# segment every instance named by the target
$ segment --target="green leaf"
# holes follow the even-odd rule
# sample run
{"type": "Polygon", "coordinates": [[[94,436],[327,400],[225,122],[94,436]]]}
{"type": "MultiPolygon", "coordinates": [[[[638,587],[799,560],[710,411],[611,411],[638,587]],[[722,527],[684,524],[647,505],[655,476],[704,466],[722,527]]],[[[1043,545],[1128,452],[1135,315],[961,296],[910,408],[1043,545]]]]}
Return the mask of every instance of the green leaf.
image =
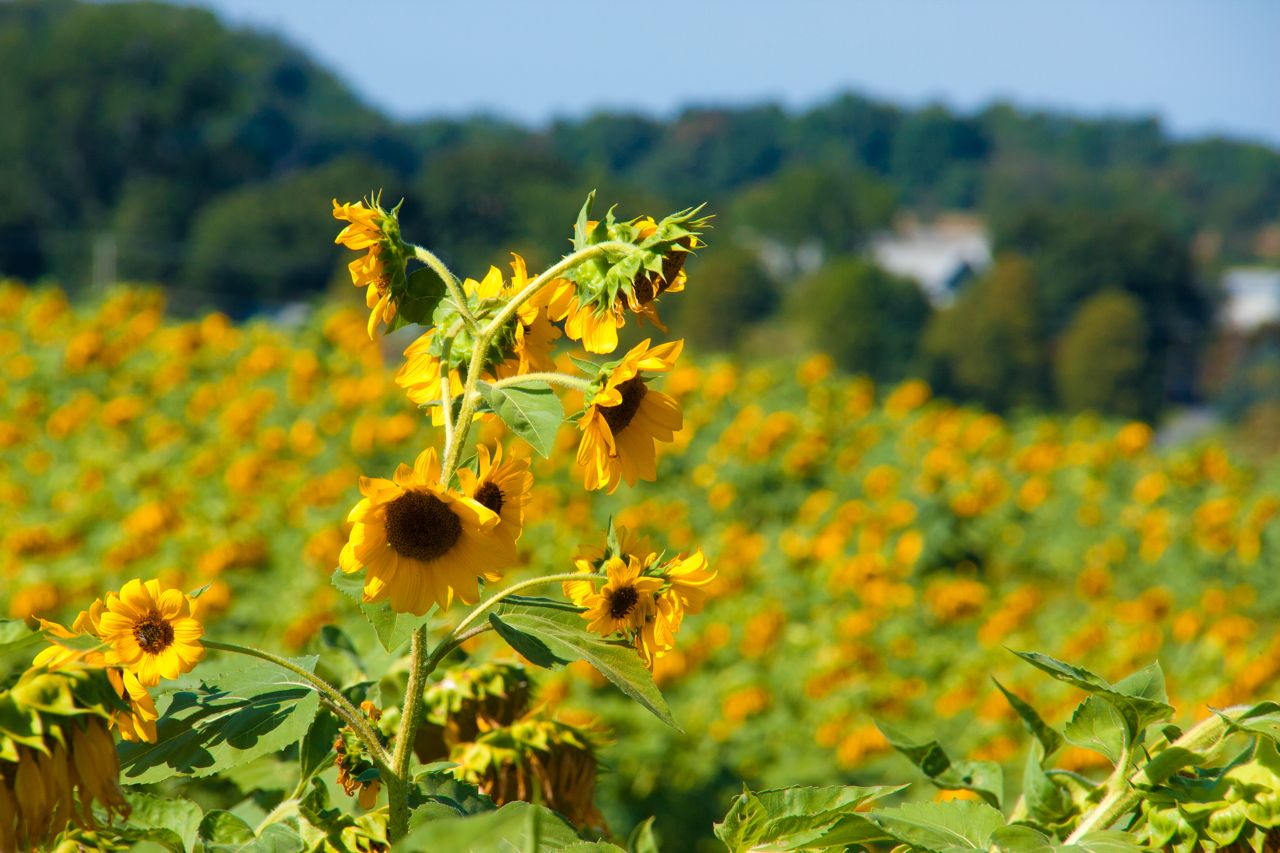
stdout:
{"type": "Polygon", "coordinates": [[[577,613],[505,605],[490,615],[489,620],[495,631],[515,649],[538,666],[553,667],[575,660],[585,660],[626,694],[673,728],[677,728],[666,703],[648,671],[630,645],[610,642],[586,631],[585,623],[577,613]]]}
{"type": "Polygon", "coordinates": [[[1075,812],[1070,794],[1044,772],[1042,747],[1036,742],[1028,754],[1023,776],[1023,795],[1028,815],[1041,825],[1051,826],[1063,823],[1075,812]]]}
{"type": "Polygon", "coordinates": [[[299,749],[299,766],[302,782],[306,781],[332,763],[333,745],[341,726],[339,720],[331,713],[326,710],[320,710],[315,717],[302,740],[299,749]]]}
{"type": "MultiPolygon", "coordinates": [[[[548,809],[520,801],[514,801],[495,811],[467,816],[426,821],[408,833],[397,845],[398,850],[439,850],[454,853],[488,853],[495,850],[532,850],[532,824],[539,840],[537,851],[562,851],[582,842],[575,830],[566,820],[548,809]]],[[[610,845],[604,850],[622,850],[610,845]]]]}
{"type": "Polygon", "coordinates": [[[406,613],[398,613],[392,610],[387,602],[363,603],[363,576],[358,573],[348,574],[338,567],[331,576],[331,584],[358,604],[360,610],[372,627],[380,643],[387,652],[393,652],[408,642],[415,630],[428,622],[437,610],[435,604],[422,616],[406,613]]]}
{"type": "Polygon", "coordinates": [[[999,811],[985,803],[961,800],[937,803],[910,803],[897,808],[877,810],[867,816],[898,842],[932,851],[940,851],[958,849],[983,849],[989,846],[993,833],[1005,825],[1004,817],[999,811]]]}
{"type": "Polygon", "coordinates": [[[651,816],[635,827],[628,838],[627,847],[628,853],[661,853],[661,849],[653,826],[655,818],[651,816]]]}
{"type": "Polygon", "coordinates": [[[214,810],[205,815],[198,828],[198,837],[207,847],[211,845],[243,845],[253,841],[255,836],[252,828],[244,821],[230,812],[222,810],[214,810]]]}
{"type": "Polygon", "coordinates": [[[447,293],[447,285],[429,268],[423,267],[416,270],[407,277],[405,295],[398,301],[395,321],[391,330],[409,324],[430,325],[435,308],[447,293]]]}
{"type": "Polygon", "coordinates": [[[1073,845],[1062,847],[1066,851],[1086,851],[1086,853],[1131,853],[1135,851],[1148,849],[1136,841],[1135,837],[1129,833],[1116,830],[1102,830],[1089,833],[1083,836],[1073,845]]]}
{"type": "Polygon", "coordinates": [[[199,836],[199,829],[204,816],[199,805],[188,799],[172,799],[141,792],[128,792],[125,797],[132,809],[125,828],[141,830],[148,840],[162,844],[170,849],[193,851],[199,836]],[[163,840],[166,835],[171,835],[177,843],[176,848],[171,841],[163,840]],[[155,836],[148,834],[153,830],[160,831],[155,836]]]}
{"type": "Polygon", "coordinates": [[[1280,704],[1272,701],[1265,701],[1255,705],[1233,719],[1218,711],[1214,712],[1225,722],[1227,730],[1234,733],[1245,733],[1264,737],[1274,742],[1280,742],[1280,704]]]}
{"type": "MultiPolygon", "coordinates": [[[[268,662],[235,662],[202,668],[199,688],[177,690],[160,699],[157,741],[153,744],[125,743],[119,747],[122,780],[128,784],[145,784],[175,775],[206,776],[287,747],[302,740],[319,708],[319,697],[305,680],[268,662]]],[[[291,661],[310,672],[315,668],[315,656],[291,661]]]]}
{"type": "Polygon", "coordinates": [[[526,441],[543,457],[548,457],[554,446],[556,435],[564,419],[564,408],[549,384],[537,382],[496,388],[490,384],[481,386],[482,394],[492,410],[515,434],[526,441]]]}
{"type": "Polygon", "coordinates": [[[930,780],[934,785],[944,790],[966,790],[979,794],[987,803],[999,808],[1003,795],[1003,771],[999,764],[989,761],[952,761],[938,742],[933,740],[923,743],[916,743],[900,732],[885,724],[877,722],[877,726],[891,745],[914,763],[930,780]]]}
{"type": "Polygon", "coordinates": [[[496,807],[492,799],[475,786],[455,779],[452,773],[446,770],[431,770],[421,773],[416,777],[409,793],[409,803],[417,815],[418,807],[430,803],[437,803],[448,807],[454,815],[467,815],[493,811],[496,807]]]}
{"type": "Polygon", "coordinates": [[[1125,723],[1130,743],[1136,743],[1141,732],[1149,724],[1170,718],[1174,712],[1165,695],[1163,675],[1157,663],[1153,664],[1113,685],[1091,672],[1040,653],[1015,651],[1014,654],[1054,677],[1100,697],[1113,706],[1120,714],[1125,723]]]}
{"type": "Polygon", "coordinates": [[[993,676],[992,680],[1021,719],[1028,730],[1036,737],[1040,744],[1045,758],[1051,757],[1062,744],[1062,736],[1053,728],[1046,723],[1032,706],[1008,690],[997,680],[993,676]]]}
{"type": "Polygon", "coordinates": [[[905,786],[885,787],[828,786],[824,787],[797,787],[754,792],[745,789],[735,800],[723,821],[714,826],[715,835],[734,853],[753,850],[781,851],[834,848],[887,839],[887,835],[864,815],[855,811],[860,805],[902,790],[905,786]]]}
{"type": "Polygon", "coordinates": [[[991,835],[991,845],[1002,853],[1054,853],[1057,847],[1053,840],[1043,833],[1031,827],[1020,825],[1010,825],[997,828],[991,835]]]}
{"type": "Polygon", "coordinates": [[[1064,729],[1066,739],[1074,745],[1099,752],[1114,763],[1119,761],[1126,742],[1126,722],[1118,710],[1100,696],[1091,696],[1078,706],[1064,729]]]}

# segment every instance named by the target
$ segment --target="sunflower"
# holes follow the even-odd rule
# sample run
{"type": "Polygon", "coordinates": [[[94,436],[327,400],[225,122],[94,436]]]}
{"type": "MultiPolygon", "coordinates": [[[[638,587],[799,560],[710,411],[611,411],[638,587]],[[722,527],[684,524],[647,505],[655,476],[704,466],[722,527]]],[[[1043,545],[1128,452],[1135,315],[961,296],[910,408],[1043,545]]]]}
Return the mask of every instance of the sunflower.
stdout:
{"type": "Polygon", "coordinates": [[[603,387],[595,393],[579,421],[582,436],[577,457],[578,464],[584,468],[584,487],[589,490],[605,488],[612,494],[622,479],[632,486],[640,479],[652,481],[656,479],[656,440],[670,442],[684,424],[679,405],[670,397],[647,387],[642,371],[657,373],[671,371],[683,345],[683,341],[676,341],[649,348],[650,340],[646,339],[629,351],[619,363],[609,371],[603,387]]]}
{"type": "Polygon", "coordinates": [[[708,593],[706,588],[716,579],[716,572],[709,567],[706,557],[700,549],[687,556],[681,556],[663,565],[658,569],[670,586],[662,594],[663,601],[670,599],[669,621],[673,632],[678,631],[685,613],[696,614],[702,610],[708,593]]]}
{"type": "Polygon", "coordinates": [[[41,667],[53,671],[76,665],[105,669],[107,678],[115,693],[129,707],[114,712],[110,722],[112,728],[118,728],[124,740],[155,742],[158,714],[153,698],[134,673],[119,666],[107,666],[107,655],[97,649],[78,649],[64,645],[60,641],[87,635],[100,636],[98,622],[105,608],[104,602],[99,598],[85,611],[81,611],[70,628],[44,619],[39,619],[41,627],[51,638],[51,644],[36,655],[32,667],[41,667]]]}
{"type": "Polygon", "coordinates": [[[617,553],[613,553],[610,546],[580,545],[574,561],[575,568],[584,577],[580,580],[563,581],[562,588],[564,593],[574,604],[582,606],[584,600],[594,593],[594,582],[591,576],[601,571],[610,557],[615,556],[625,558],[634,557],[647,567],[658,557],[647,538],[623,526],[617,526],[612,538],[616,539],[617,553]]]}
{"type": "Polygon", "coordinates": [[[368,207],[362,202],[340,204],[335,197],[332,202],[334,218],[348,223],[338,234],[334,242],[356,251],[367,250],[365,255],[350,262],[348,266],[353,285],[366,287],[366,303],[371,312],[368,324],[368,333],[371,339],[379,322],[389,323],[394,319],[396,308],[391,292],[391,275],[385,259],[388,242],[385,226],[390,217],[373,199],[368,207]]]}
{"type": "MultiPolygon", "coordinates": [[[[409,399],[420,407],[430,406],[433,425],[439,426],[443,424],[443,412],[440,406],[443,394],[441,361],[438,355],[432,352],[435,330],[429,329],[413,342],[403,353],[405,360],[394,377],[396,384],[405,389],[409,399]]],[[[451,398],[462,390],[463,384],[460,373],[455,369],[449,371],[449,389],[451,398]]]]}
{"type": "Polygon", "coordinates": [[[367,568],[363,596],[365,602],[389,601],[394,611],[424,615],[434,602],[445,610],[456,596],[467,604],[477,600],[477,576],[496,581],[514,558],[514,548],[495,529],[502,520],[500,515],[471,497],[438,485],[440,467],[434,448],[419,454],[413,467],[401,464],[392,479],[360,478],[360,490],[365,497],[351,510],[347,520],[355,525],[339,558],[342,569],[350,574],[367,568]]]}
{"type": "MultiPolygon", "coordinates": [[[[546,287],[535,294],[518,307],[514,341],[514,357],[498,368],[498,378],[532,372],[554,371],[556,366],[551,354],[555,341],[561,337],[561,332],[551,321],[548,308],[552,288],[546,287]]],[[[513,297],[523,291],[530,281],[524,259],[516,253],[512,253],[512,276],[507,295],[513,297]]]]}
{"type": "Polygon", "coordinates": [[[162,678],[171,679],[191,670],[205,655],[199,640],[204,629],[195,615],[195,600],[176,589],[162,589],[159,580],[143,581],[135,579],[126,583],[119,593],[108,593],[101,613],[96,622],[97,633],[110,647],[106,654],[107,663],[121,666],[135,674],[140,684],[147,687],[157,686],[162,678]]]}
{"type": "Polygon", "coordinates": [[[571,339],[580,341],[588,352],[599,354],[613,353],[618,345],[618,331],[626,322],[621,300],[608,306],[592,301],[581,301],[577,291],[577,285],[572,281],[561,279],[549,286],[548,313],[550,319],[564,322],[565,334],[571,339]]]}
{"type": "Polygon", "coordinates": [[[655,594],[662,586],[661,579],[642,575],[643,565],[633,557],[626,558],[612,557],[605,563],[604,572],[606,582],[600,590],[585,597],[581,604],[588,609],[580,615],[588,622],[588,630],[606,637],[618,632],[629,634],[640,630],[656,609],[655,594]]]}
{"type": "Polygon", "coordinates": [[[528,502],[532,481],[528,459],[511,459],[502,464],[502,445],[496,445],[491,458],[488,447],[480,444],[477,448],[478,473],[462,467],[457,473],[462,492],[484,507],[498,515],[499,521],[494,530],[499,537],[509,542],[512,550],[508,562],[515,562],[514,547],[521,534],[525,507],[528,502]]]}

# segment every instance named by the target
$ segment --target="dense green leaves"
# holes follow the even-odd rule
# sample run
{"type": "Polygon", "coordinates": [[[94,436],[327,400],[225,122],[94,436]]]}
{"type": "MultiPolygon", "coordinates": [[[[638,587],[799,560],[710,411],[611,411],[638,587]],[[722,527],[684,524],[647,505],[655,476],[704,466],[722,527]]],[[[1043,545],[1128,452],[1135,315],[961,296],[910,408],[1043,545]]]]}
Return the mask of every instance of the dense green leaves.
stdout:
{"type": "Polygon", "coordinates": [[[1005,819],[999,811],[986,804],[972,801],[955,800],[941,803],[909,803],[897,808],[877,810],[870,815],[871,819],[893,839],[916,848],[931,851],[947,851],[961,849],[984,849],[990,845],[993,832],[1005,825],[1005,819]]]}
{"type": "MultiPolygon", "coordinates": [[[[1146,726],[1169,718],[1174,711],[1167,701],[1163,675],[1158,664],[1153,664],[1113,685],[1092,672],[1039,653],[1014,651],[1016,655],[1057,679],[1073,685],[1090,693],[1104,701],[1116,711],[1124,721],[1128,743],[1133,743],[1146,726]]],[[[1094,719],[1100,712],[1089,711],[1090,719],[1080,723],[1085,728],[1076,730],[1084,736],[1084,730],[1100,732],[1101,721],[1094,719]]]]}
{"type": "Polygon", "coordinates": [[[489,616],[490,623],[498,634],[510,645],[536,665],[546,667],[556,666],[575,660],[585,660],[628,695],[669,725],[676,727],[669,710],[650,674],[630,645],[607,641],[585,630],[585,623],[577,613],[508,604],[489,616]]]}
{"type": "Polygon", "coordinates": [[[543,807],[518,801],[510,803],[495,811],[462,817],[431,820],[416,827],[397,845],[406,850],[446,850],[461,853],[487,853],[494,850],[547,851],[622,851],[618,847],[600,842],[584,844],[570,824],[557,814],[543,807]]]}
{"type": "Polygon", "coordinates": [[[999,764],[991,761],[953,761],[937,741],[933,740],[922,743],[916,743],[897,730],[882,723],[877,723],[878,728],[893,747],[912,761],[938,787],[945,790],[967,790],[978,794],[991,805],[999,808],[1003,795],[1003,771],[999,764]]]}
{"type": "MultiPolygon", "coordinates": [[[[318,709],[318,696],[305,681],[286,670],[265,662],[244,663],[238,662],[201,667],[199,686],[175,691],[159,699],[158,737],[155,744],[127,743],[120,746],[122,780],[137,785],[179,775],[206,776],[279,750],[304,738],[318,709]]],[[[317,659],[309,656],[292,662],[311,671],[317,659]]]]}
{"type": "Polygon", "coordinates": [[[428,268],[422,267],[409,274],[406,281],[406,295],[397,304],[397,315],[389,327],[390,331],[409,324],[430,325],[434,311],[447,292],[446,285],[435,272],[428,268]]]}
{"type": "Polygon", "coordinates": [[[834,848],[886,839],[890,837],[865,815],[857,811],[859,806],[899,791],[902,787],[874,787],[833,786],[829,787],[796,787],[755,792],[744,790],[734,801],[724,820],[715,827],[716,836],[734,853],[756,850],[783,851],[834,848]]]}

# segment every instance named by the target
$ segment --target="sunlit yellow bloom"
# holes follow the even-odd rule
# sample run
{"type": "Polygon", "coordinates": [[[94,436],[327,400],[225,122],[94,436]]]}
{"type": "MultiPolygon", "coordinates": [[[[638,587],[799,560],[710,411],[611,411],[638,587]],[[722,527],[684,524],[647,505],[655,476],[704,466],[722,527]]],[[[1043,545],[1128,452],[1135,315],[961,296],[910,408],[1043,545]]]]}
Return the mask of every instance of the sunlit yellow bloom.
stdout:
{"type": "Polygon", "coordinates": [[[360,490],[365,497],[351,510],[347,520],[355,525],[340,556],[340,565],[348,574],[367,569],[363,594],[365,602],[389,601],[393,610],[424,615],[434,603],[446,609],[455,596],[467,604],[476,601],[478,576],[495,581],[514,557],[514,549],[495,529],[502,520],[498,514],[470,497],[438,485],[440,466],[434,448],[420,454],[412,467],[401,463],[392,480],[369,478],[360,479],[360,490]]]}
{"type": "MultiPolygon", "coordinates": [[[[552,288],[546,287],[520,305],[517,311],[517,321],[515,331],[515,357],[499,367],[496,372],[498,378],[532,372],[554,371],[556,367],[552,354],[555,341],[561,337],[561,332],[550,320],[548,308],[552,288]]],[[[523,291],[531,280],[527,273],[525,261],[520,255],[513,253],[511,262],[512,274],[510,285],[506,292],[509,297],[514,297],[523,291]]]]}
{"type": "Polygon", "coordinates": [[[638,631],[644,627],[646,620],[656,612],[655,594],[662,586],[662,579],[641,575],[643,565],[633,557],[625,560],[614,556],[604,566],[605,583],[603,587],[585,598],[581,604],[587,608],[581,615],[588,623],[588,630],[606,637],[618,632],[638,631]]]}
{"type": "Polygon", "coordinates": [[[708,587],[716,580],[716,572],[711,569],[703,552],[699,549],[686,557],[680,557],[661,566],[659,570],[670,586],[662,595],[662,601],[671,600],[668,616],[672,632],[678,631],[685,613],[697,614],[703,609],[708,593],[708,587]]]}
{"type": "Polygon", "coordinates": [[[564,321],[565,334],[571,339],[580,341],[588,352],[600,354],[612,353],[618,347],[618,331],[625,323],[623,304],[618,301],[611,309],[591,302],[583,303],[579,301],[575,284],[567,280],[560,280],[548,287],[550,294],[548,309],[551,320],[564,321]]]}
{"type": "Polygon", "coordinates": [[[576,570],[585,576],[582,580],[565,581],[562,585],[563,592],[574,604],[582,606],[586,598],[594,594],[594,582],[589,576],[600,571],[609,556],[618,556],[625,559],[633,557],[647,566],[653,562],[657,556],[648,539],[625,526],[618,526],[615,531],[619,550],[616,555],[609,555],[604,546],[584,545],[579,547],[574,563],[576,570]]]}
{"type": "Polygon", "coordinates": [[[367,330],[371,339],[379,323],[389,323],[394,319],[396,308],[391,296],[390,285],[391,277],[385,263],[385,249],[387,238],[382,225],[388,214],[375,204],[369,208],[362,202],[340,204],[335,197],[332,202],[334,218],[348,223],[338,234],[334,242],[356,251],[368,250],[365,255],[349,263],[348,268],[354,286],[366,287],[366,305],[371,310],[367,330]]]}
{"type": "Polygon", "coordinates": [[[204,629],[195,615],[196,601],[177,589],[163,589],[158,580],[144,582],[136,579],[126,583],[119,593],[107,593],[101,614],[96,621],[97,633],[110,647],[106,654],[106,663],[121,666],[135,674],[140,684],[146,687],[156,686],[163,679],[172,679],[192,669],[204,657],[204,649],[199,641],[204,629]]]}
{"type": "Polygon", "coordinates": [[[609,374],[604,386],[594,395],[579,422],[582,435],[576,462],[584,468],[584,486],[589,490],[604,488],[612,493],[623,479],[631,486],[641,480],[656,480],[656,440],[670,442],[684,424],[680,407],[671,397],[648,388],[641,372],[664,373],[671,370],[683,346],[683,341],[677,341],[650,348],[647,338],[631,350],[609,374]]]}
{"type": "MultiPolygon", "coordinates": [[[[496,536],[510,543],[512,550],[521,534],[525,507],[528,503],[532,480],[527,459],[510,459],[503,463],[501,445],[496,445],[491,458],[489,448],[482,444],[476,447],[478,471],[474,472],[467,468],[459,468],[458,475],[461,491],[481,505],[499,516],[499,522],[494,530],[496,536]]],[[[515,556],[513,552],[508,558],[508,562],[515,562],[515,556]]]]}

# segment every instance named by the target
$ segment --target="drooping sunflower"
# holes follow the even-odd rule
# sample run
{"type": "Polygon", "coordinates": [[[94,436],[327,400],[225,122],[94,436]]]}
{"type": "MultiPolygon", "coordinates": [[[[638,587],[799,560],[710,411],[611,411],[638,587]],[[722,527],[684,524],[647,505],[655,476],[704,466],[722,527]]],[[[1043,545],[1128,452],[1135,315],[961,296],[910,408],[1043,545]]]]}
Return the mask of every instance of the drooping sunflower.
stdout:
{"type": "Polygon", "coordinates": [[[158,685],[161,679],[172,679],[192,669],[204,657],[204,649],[199,641],[204,629],[196,614],[196,600],[177,589],[163,589],[158,580],[143,581],[135,579],[126,583],[119,593],[107,593],[104,608],[96,622],[98,635],[111,647],[105,654],[108,665],[118,665],[135,674],[141,686],[150,687],[158,685]]]}
{"type": "Polygon", "coordinates": [[[631,486],[641,479],[651,481],[656,479],[656,441],[670,442],[683,425],[682,412],[674,399],[647,386],[643,373],[665,373],[672,369],[682,349],[683,341],[670,342],[651,348],[647,338],[631,350],[609,371],[603,386],[591,398],[579,422],[582,435],[576,460],[584,470],[584,487],[589,490],[604,488],[611,494],[623,479],[631,486]]]}
{"type": "Polygon", "coordinates": [[[509,544],[511,551],[506,560],[507,565],[515,562],[515,544],[521,535],[525,509],[532,484],[528,459],[512,459],[502,462],[502,445],[496,445],[491,458],[489,448],[482,444],[477,446],[477,459],[478,471],[474,472],[467,468],[460,468],[457,475],[462,492],[500,517],[494,533],[509,544]]]}
{"type": "Polygon", "coordinates": [[[643,575],[643,564],[633,557],[625,559],[614,557],[608,560],[604,568],[605,583],[601,589],[585,597],[580,604],[588,609],[580,615],[588,622],[588,630],[606,637],[619,632],[630,634],[643,628],[647,619],[656,611],[655,595],[662,586],[661,579],[643,575]]]}
{"type": "Polygon", "coordinates": [[[364,497],[352,510],[347,519],[354,525],[340,557],[341,568],[350,574],[365,569],[364,602],[389,601],[393,610],[423,615],[435,603],[445,610],[455,597],[469,604],[477,600],[477,577],[496,581],[515,553],[495,530],[502,518],[470,496],[439,486],[440,466],[434,448],[419,454],[413,467],[401,463],[392,480],[361,477],[360,488],[364,497]]]}
{"type": "MultiPolygon", "coordinates": [[[[426,331],[404,350],[405,361],[394,376],[395,382],[405,390],[410,400],[420,406],[431,406],[432,423],[437,426],[443,425],[443,412],[440,405],[444,389],[442,384],[443,372],[440,357],[432,351],[434,342],[435,328],[426,331]]],[[[448,374],[450,399],[462,391],[463,383],[460,373],[455,369],[448,374]]]]}
{"type": "Polygon", "coordinates": [[[348,266],[353,285],[366,288],[366,304],[371,311],[368,323],[368,333],[371,339],[379,323],[390,323],[395,317],[396,307],[392,294],[392,271],[387,262],[389,239],[386,225],[394,220],[393,214],[384,211],[374,198],[367,206],[363,201],[340,204],[335,197],[332,201],[334,218],[348,223],[335,238],[334,242],[356,251],[366,251],[365,255],[350,262],[348,266]]]}
{"type": "Polygon", "coordinates": [[[564,322],[565,334],[571,339],[580,341],[588,352],[607,355],[618,348],[618,330],[626,324],[622,300],[606,305],[591,301],[583,301],[577,293],[577,286],[574,282],[562,279],[549,286],[548,312],[550,319],[564,322]]]}

